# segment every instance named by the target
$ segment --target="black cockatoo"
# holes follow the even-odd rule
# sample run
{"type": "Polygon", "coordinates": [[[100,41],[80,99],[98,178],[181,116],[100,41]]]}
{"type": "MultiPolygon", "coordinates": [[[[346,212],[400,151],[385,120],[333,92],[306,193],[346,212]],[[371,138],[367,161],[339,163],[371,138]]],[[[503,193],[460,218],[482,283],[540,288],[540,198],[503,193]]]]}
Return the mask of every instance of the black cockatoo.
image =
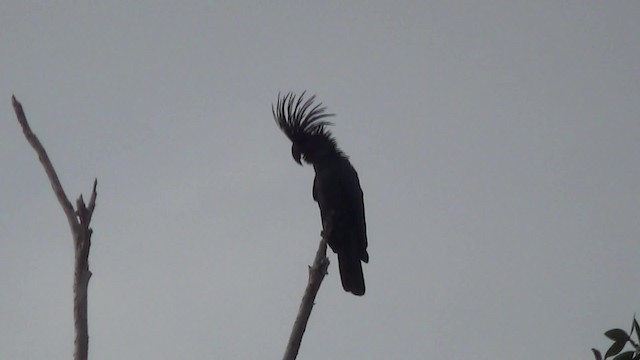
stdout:
{"type": "Polygon", "coordinates": [[[342,285],[345,291],[361,296],[366,292],[361,262],[368,262],[366,226],[363,194],[357,173],[349,161],[348,157],[337,147],[337,143],[327,128],[331,123],[325,119],[334,115],[325,113],[326,108],[320,103],[314,105],[315,95],[304,100],[305,93],[298,97],[291,93],[283,96],[278,95],[277,105],[272,107],[273,115],[279,127],[292,142],[292,154],[295,161],[302,166],[301,159],[314,166],[315,176],[313,187],[313,198],[319,205],[323,226],[323,235],[331,249],[337,254],[342,285]]]}

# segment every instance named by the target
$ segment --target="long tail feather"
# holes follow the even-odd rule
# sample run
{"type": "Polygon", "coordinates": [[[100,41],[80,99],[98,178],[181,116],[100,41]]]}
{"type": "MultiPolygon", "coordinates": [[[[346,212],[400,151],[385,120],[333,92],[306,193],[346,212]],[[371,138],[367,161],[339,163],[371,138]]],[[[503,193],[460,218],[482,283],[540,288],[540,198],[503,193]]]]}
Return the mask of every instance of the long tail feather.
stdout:
{"type": "Polygon", "coordinates": [[[340,272],[342,285],[345,291],[353,293],[355,295],[362,296],[365,292],[365,285],[361,261],[359,257],[349,251],[338,252],[339,273],[340,272]]]}

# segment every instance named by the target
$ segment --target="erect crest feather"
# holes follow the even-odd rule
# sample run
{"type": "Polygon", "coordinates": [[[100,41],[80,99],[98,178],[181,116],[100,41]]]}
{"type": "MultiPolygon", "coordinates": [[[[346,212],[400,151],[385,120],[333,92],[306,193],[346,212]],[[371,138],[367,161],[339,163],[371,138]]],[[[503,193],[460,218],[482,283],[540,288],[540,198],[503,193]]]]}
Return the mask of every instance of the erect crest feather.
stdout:
{"type": "Polygon", "coordinates": [[[327,109],[320,103],[314,105],[315,95],[305,100],[304,98],[306,91],[296,98],[294,94],[290,92],[283,96],[279,94],[277,103],[275,107],[272,104],[272,111],[275,121],[288,138],[294,143],[302,140],[307,137],[314,135],[319,135],[333,142],[332,136],[326,127],[334,124],[324,119],[335,115],[324,112],[327,109]]]}

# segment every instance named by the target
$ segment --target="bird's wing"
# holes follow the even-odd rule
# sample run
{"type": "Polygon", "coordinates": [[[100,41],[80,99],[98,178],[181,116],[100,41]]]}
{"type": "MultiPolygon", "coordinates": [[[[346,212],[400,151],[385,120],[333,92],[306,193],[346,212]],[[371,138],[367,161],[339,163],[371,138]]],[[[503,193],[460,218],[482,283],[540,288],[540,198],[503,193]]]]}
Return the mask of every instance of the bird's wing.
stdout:
{"type": "Polygon", "coordinates": [[[346,183],[343,187],[345,193],[345,197],[349,199],[350,206],[349,207],[352,212],[353,223],[356,236],[359,241],[358,247],[362,262],[368,262],[368,254],[366,250],[368,245],[366,230],[366,224],[363,192],[360,185],[358,175],[354,168],[350,166],[349,168],[348,175],[344,177],[346,183]]]}
{"type": "MultiPolygon", "coordinates": [[[[335,218],[336,224],[332,224],[337,228],[341,228],[348,232],[349,240],[350,244],[357,252],[362,261],[368,262],[366,226],[363,193],[360,186],[357,173],[349,163],[346,163],[342,166],[338,166],[326,171],[321,171],[315,176],[313,192],[314,198],[319,204],[322,219],[324,224],[329,214],[333,213],[335,218]]],[[[332,247],[339,244],[330,244],[332,247]]]]}

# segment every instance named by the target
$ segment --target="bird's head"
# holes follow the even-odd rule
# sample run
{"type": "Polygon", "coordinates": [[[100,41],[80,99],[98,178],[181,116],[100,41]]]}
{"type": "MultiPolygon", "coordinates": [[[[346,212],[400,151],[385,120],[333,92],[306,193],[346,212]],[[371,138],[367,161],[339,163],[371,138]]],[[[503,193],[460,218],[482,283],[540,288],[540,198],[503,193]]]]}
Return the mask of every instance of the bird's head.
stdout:
{"type": "Polygon", "coordinates": [[[333,124],[324,119],[334,115],[325,113],[326,108],[321,103],[314,105],[315,95],[305,100],[304,92],[298,97],[291,93],[284,96],[278,96],[278,100],[276,105],[272,107],[272,112],[275,120],[279,127],[292,142],[292,147],[291,151],[294,159],[298,164],[302,165],[302,160],[308,163],[313,163],[330,153],[340,153],[336,146],[335,141],[326,127],[333,124]]]}

